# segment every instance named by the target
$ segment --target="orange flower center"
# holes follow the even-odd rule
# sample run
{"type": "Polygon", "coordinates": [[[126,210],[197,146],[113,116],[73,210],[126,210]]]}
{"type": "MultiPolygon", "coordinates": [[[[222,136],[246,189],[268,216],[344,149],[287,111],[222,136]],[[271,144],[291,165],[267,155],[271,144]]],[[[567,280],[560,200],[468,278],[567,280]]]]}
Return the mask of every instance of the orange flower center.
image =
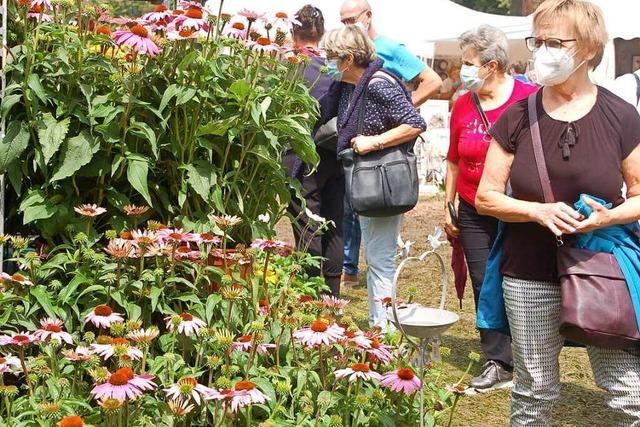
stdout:
{"type": "Polygon", "coordinates": [[[31,4],[31,0],[18,0],[18,4],[25,6],[25,5],[29,5],[31,4]]]}
{"type": "Polygon", "coordinates": [[[4,364],[6,363],[6,359],[2,357],[0,357],[0,365],[4,364]]]}
{"type": "Polygon", "coordinates": [[[246,343],[251,341],[253,337],[250,335],[245,335],[238,338],[238,342],[246,343]]]}
{"type": "Polygon", "coordinates": [[[26,277],[18,273],[16,273],[12,275],[12,280],[13,280],[17,282],[21,282],[26,280],[26,277]]]}
{"type": "Polygon", "coordinates": [[[313,300],[313,297],[309,295],[303,295],[299,297],[299,302],[302,303],[309,302],[313,300]]]}
{"type": "Polygon", "coordinates": [[[278,12],[274,15],[278,18],[283,19],[288,19],[288,15],[284,12],[278,12]]]}
{"type": "Polygon", "coordinates": [[[364,363],[356,363],[351,366],[352,370],[359,372],[370,372],[370,369],[368,364],[364,363]]]}
{"type": "Polygon", "coordinates": [[[41,5],[34,5],[31,11],[35,13],[42,13],[43,10],[41,5]]]}
{"type": "MultiPolygon", "coordinates": [[[[195,30],[190,28],[183,28],[179,31],[179,35],[182,37],[189,37],[194,34],[195,30]]],[[[178,248],[178,251],[180,251],[180,248],[178,248]]]]}
{"type": "Polygon", "coordinates": [[[182,313],[179,315],[183,321],[191,321],[193,320],[193,316],[191,314],[187,313],[182,313]]]}
{"type": "Polygon", "coordinates": [[[183,235],[179,233],[170,233],[168,237],[174,240],[182,240],[183,235]]]}
{"type": "Polygon", "coordinates": [[[13,339],[14,341],[20,343],[26,343],[30,341],[29,337],[25,335],[17,335],[13,337],[13,339]]]}
{"type": "Polygon", "coordinates": [[[84,427],[84,422],[81,416],[67,416],[62,419],[59,423],[59,427],[84,427]]]}
{"type": "Polygon", "coordinates": [[[259,306],[262,307],[268,307],[269,305],[268,300],[264,299],[261,299],[259,302],[259,306]]]}
{"type": "Polygon", "coordinates": [[[96,339],[96,343],[99,344],[103,345],[112,344],[113,340],[111,337],[104,335],[99,335],[96,339]]]}
{"type": "Polygon", "coordinates": [[[245,29],[245,28],[244,24],[240,22],[237,22],[233,24],[232,27],[233,28],[241,31],[245,29]]]}
{"type": "Polygon", "coordinates": [[[351,331],[346,331],[344,334],[347,338],[351,338],[349,339],[355,338],[356,335],[355,332],[351,331]]]}
{"type": "Polygon", "coordinates": [[[321,320],[316,320],[310,325],[310,329],[315,332],[323,332],[327,331],[328,327],[327,323],[321,320]]]}
{"type": "Polygon", "coordinates": [[[173,11],[173,15],[182,15],[184,12],[181,10],[176,9],[176,10],[173,11]]]}
{"type": "Polygon", "coordinates": [[[62,329],[59,325],[55,324],[47,324],[44,329],[47,331],[52,332],[61,332],[62,330],[62,329]]]}
{"type": "Polygon", "coordinates": [[[119,338],[113,338],[111,342],[112,345],[126,345],[128,346],[130,344],[128,340],[124,338],[119,338]]]}
{"type": "Polygon", "coordinates": [[[371,344],[372,348],[377,349],[381,348],[380,347],[380,341],[377,339],[373,339],[371,342],[371,344]]]}
{"type": "Polygon", "coordinates": [[[154,8],[154,12],[163,12],[167,11],[167,7],[163,4],[159,4],[154,8]]]}
{"type": "Polygon", "coordinates": [[[140,37],[147,38],[148,36],[148,30],[144,27],[141,25],[137,24],[131,28],[131,32],[135,34],[140,37]]]}
{"type": "Polygon", "coordinates": [[[94,310],[94,314],[98,316],[102,316],[105,317],[110,316],[113,312],[113,311],[109,306],[105,305],[98,305],[94,310]]]}
{"type": "Polygon", "coordinates": [[[235,389],[236,391],[247,390],[251,390],[255,389],[255,384],[250,381],[240,381],[235,385],[235,389]]]}
{"type": "Polygon", "coordinates": [[[403,380],[410,380],[414,378],[414,374],[412,370],[407,368],[400,368],[402,369],[398,369],[397,374],[398,377],[403,380]]]}
{"type": "Polygon", "coordinates": [[[188,385],[194,388],[196,387],[197,383],[196,379],[192,377],[186,377],[181,379],[177,382],[181,385],[188,385]]]}
{"type": "Polygon", "coordinates": [[[190,8],[185,12],[185,16],[186,16],[193,19],[201,19],[203,18],[203,14],[201,10],[196,8],[190,8]]]}
{"type": "Polygon", "coordinates": [[[117,371],[116,372],[112,374],[109,378],[108,382],[112,385],[117,386],[122,386],[128,384],[129,380],[126,375],[117,371]]]}
{"type": "MultiPolygon", "coordinates": [[[[192,250],[187,246],[181,246],[176,249],[176,251],[179,253],[185,254],[190,252],[192,250]]],[[[180,31],[180,35],[183,36],[182,31],[180,31]]]]}
{"type": "Polygon", "coordinates": [[[128,231],[124,231],[120,234],[120,238],[124,240],[132,240],[133,238],[132,233],[128,231]]]}
{"type": "Polygon", "coordinates": [[[265,37],[259,37],[256,42],[258,44],[262,46],[267,46],[271,44],[271,40],[269,38],[265,37]]]}
{"type": "Polygon", "coordinates": [[[96,33],[99,34],[106,35],[110,35],[111,33],[111,29],[107,26],[98,26],[96,29],[96,33]]]}
{"type": "Polygon", "coordinates": [[[392,302],[392,298],[390,297],[386,297],[382,299],[382,304],[385,305],[390,305],[392,302]]]}
{"type": "Polygon", "coordinates": [[[202,239],[206,241],[214,240],[215,236],[209,233],[202,233],[201,236],[202,239]]]}
{"type": "Polygon", "coordinates": [[[134,378],[134,373],[132,369],[130,368],[125,368],[120,368],[114,372],[124,376],[127,380],[130,380],[134,378]]]}

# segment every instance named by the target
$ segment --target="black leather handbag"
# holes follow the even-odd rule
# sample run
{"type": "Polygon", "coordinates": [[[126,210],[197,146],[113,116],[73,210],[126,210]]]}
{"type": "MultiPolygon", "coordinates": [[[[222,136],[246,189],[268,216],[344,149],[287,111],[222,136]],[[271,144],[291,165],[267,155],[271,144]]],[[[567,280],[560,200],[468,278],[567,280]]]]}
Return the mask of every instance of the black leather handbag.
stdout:
{"type": "MultiPolygon", "coordinates": [[[[417,169],[417,160],[413,149],[416,140],[363,155],[356,154],[352,148],[340,152],[339,157],[342,161],[345,174],[345,184],[346,194],[353,209],[357,214],[370,217],[386,217],[404,213],[412,209],[417,204],[419,192],[419,183],[417,169]]],[[[359,106],[357,130],[358,135],[362,133],[369,82],[367,83],[359,106]]],[[[392,78],[386,78],[376,74],[373,78],[383,78],[391,81],[392,78]]],[[[399,84],[397,81],[393,80],[394,84],[399,84]]]]}

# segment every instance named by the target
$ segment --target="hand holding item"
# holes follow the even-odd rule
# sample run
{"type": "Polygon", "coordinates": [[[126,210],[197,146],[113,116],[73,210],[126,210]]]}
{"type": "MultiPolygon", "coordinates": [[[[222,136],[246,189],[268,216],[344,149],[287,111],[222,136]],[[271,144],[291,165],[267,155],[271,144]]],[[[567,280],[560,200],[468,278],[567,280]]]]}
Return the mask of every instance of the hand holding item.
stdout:
{"type": "Polygon", "coordinates": [[[453,238],[458,238],[460,233],[458,226],[458,221],[457,214],[455,210],[455,207],[452,202],[449,202],[445,211],[445,220],[444,229],[447,235],[453,238]]]}
{"type": "Polygon", "coordinates": [[[591,213],[587,218],[580,222],[576,229],[576,233],[584,233],[603,228],[611,225],[611,211],[605,206],[588,197],[583,195],[582,200],[587,206],[591,208],[591,213]]]}
{"type": "Polygon", "coordinates": [[[351,144],[353,149],[355,153],[361,155],[365,155],[369,153],[374,151],[378,151],[384,148],[384,143],[380,136],[368,136],[358,135],[351,140],[351,144]]]}
{"type": "Polygon", "coordinates": [[[565,234],[571,234],[576,232],[581,222],[584,218],[581,214],[571,207],[566,204],[561,202],[555,203],[543,203],[537,204],[532,215],[535,222],[549,229],[555,236],[559,237],[565,234]]]}

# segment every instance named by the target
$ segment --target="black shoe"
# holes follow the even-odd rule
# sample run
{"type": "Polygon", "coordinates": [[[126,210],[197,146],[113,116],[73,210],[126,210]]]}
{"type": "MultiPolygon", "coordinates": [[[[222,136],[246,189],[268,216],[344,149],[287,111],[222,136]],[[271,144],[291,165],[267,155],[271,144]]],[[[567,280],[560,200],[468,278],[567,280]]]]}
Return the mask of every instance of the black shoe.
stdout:
{"type": "Polygon", "coordinates": [[[469,386],[479,391],[487,390],[509,386],[513,378],[513,373],[508,371],[500,363],[490,360],[485,363],[483,373],[479,376],[472,379],[469,386]]]}

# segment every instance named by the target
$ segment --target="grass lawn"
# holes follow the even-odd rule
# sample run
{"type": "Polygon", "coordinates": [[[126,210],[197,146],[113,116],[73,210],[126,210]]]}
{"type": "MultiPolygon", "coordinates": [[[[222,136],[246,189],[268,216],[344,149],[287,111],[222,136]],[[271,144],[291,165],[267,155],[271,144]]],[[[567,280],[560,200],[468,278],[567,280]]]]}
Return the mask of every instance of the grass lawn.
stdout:
{"type": "MultiPolygon", "coordinates": [[[[610,413],[604,404],[604,393],[596,387],[585,350],[577,348],[565,348],[561,354],[562,396],[554,412],[555,426],[606,426],[610,424],[610,413]]],[[[458,313],[461,320],[442,337],[443,345],[451,349],[451,354],[443,360],[448,376],[445,380],[450,384],[458,380],[466,368],[470,351],[480,352],[479,337],[475,329],[475,319],[473,297],[469,282],[461,311],[453,286],[452,272],[449,276],[450,285],[447,300],[447,308],[458,313]]],[[[508,419],[510,408],[510,393],[507,389],[490,393],[463,397],[459,403],[454,425],[467,427],[502,426],[508,425],[508,419]]],[[[423,201],[411,212],[406,215],[402,231],[402,239],[416,242],[412,248],[411,255],[418,255],[427,249],[427,237],[442,220],[443,204],[441,199],[429,199],[423,201]]],[[[416,302],[437,306],[440,296],[439,284],[440,280],[435,263],[425,263],[407,267],[400,284],[400,295],[406,295],[407,289],[413,287],[417,289],[416,302]]],[[[353,316],[359,318],[366,318],[367,308],[367,292],[365,275],[361,273],[360,286],[343,289],[342,296],[352,301],[344,311],[353,316]]],[[[439,250],[446,257],[447,267],[450,260],[450,250],[447,245],[439,250]]],[[[279,228],[282,235],[291,241],[289,228],[283,225],[279,228]]],[[[480,370],[482,361],[474,367],[471,374],[476,375],[480,370]]]]}

